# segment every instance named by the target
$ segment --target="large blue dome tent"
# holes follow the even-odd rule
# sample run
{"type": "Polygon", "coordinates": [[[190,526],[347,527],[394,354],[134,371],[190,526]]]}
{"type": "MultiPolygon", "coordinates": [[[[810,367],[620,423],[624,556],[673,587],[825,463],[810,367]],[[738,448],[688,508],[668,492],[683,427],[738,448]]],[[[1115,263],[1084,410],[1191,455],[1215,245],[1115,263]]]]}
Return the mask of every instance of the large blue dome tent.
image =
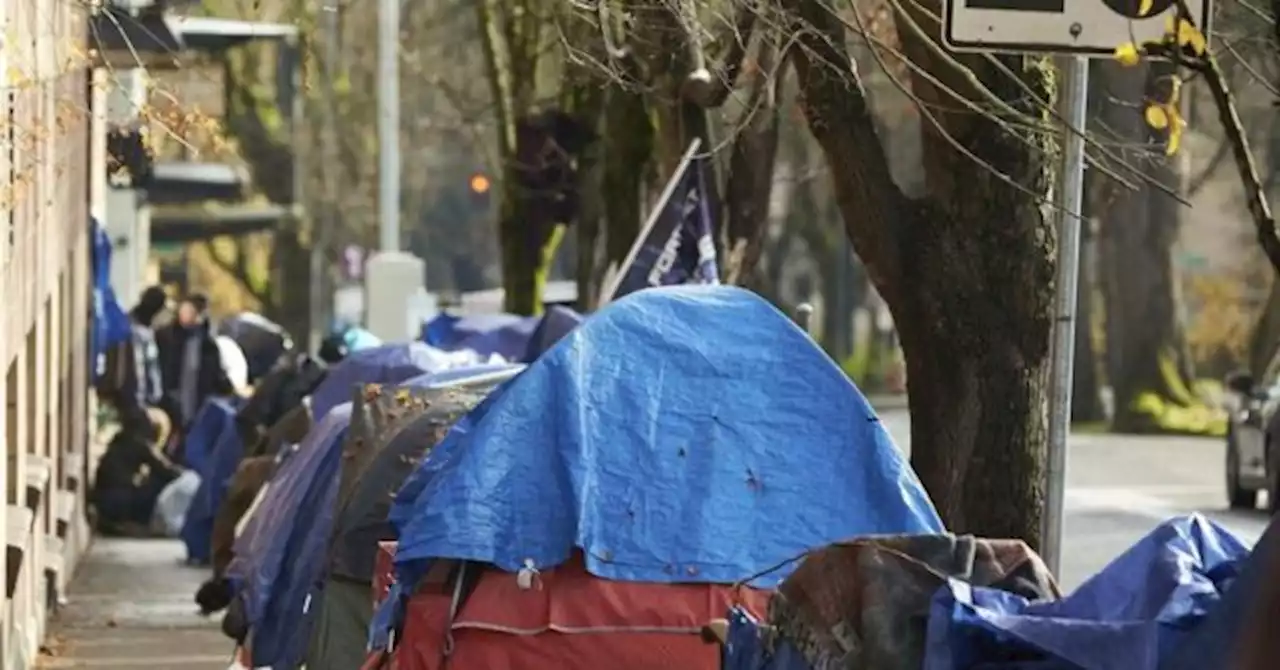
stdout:
{"type": "MultiPolygon", "coordinates": [[[[754,577],[810,548],[861,534],[941,532],[942,523],[915,475],[862,394],[814,342],[774,307],[752,293],[731,287],[683,286],[641,291],[611,304],[585,321],[464,418],[405,483],[390,514],[400,536],[396,557],[397,589],[408,594],[434,559],[456,559],[492,565],[507,572],[557,567],[579,548],[591,575],[617,581],[731,583],[754,577]]],[[[394,623],[395,596],[372,627],[377,648],[385,625],[394,623]]],[[[781,568],[753,583],[769,588],[790,572],[781,568]]]]}

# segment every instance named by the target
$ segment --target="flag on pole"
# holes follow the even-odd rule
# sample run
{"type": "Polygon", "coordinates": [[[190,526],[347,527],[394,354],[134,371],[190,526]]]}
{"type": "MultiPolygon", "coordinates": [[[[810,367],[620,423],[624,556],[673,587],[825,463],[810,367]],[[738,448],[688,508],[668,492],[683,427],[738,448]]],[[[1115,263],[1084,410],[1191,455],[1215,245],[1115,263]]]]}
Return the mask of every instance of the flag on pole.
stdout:
{"type": "Polygon", "coordinates": [[[701,142],[695,138],[686,152],[628,255],[616,272],[606,279],[607,290],[602,293],[603,304],[644,288],[690,283],[718,284],[719,280],[712,222],[704,166],[705,158],[696,156],[701,142]]]}

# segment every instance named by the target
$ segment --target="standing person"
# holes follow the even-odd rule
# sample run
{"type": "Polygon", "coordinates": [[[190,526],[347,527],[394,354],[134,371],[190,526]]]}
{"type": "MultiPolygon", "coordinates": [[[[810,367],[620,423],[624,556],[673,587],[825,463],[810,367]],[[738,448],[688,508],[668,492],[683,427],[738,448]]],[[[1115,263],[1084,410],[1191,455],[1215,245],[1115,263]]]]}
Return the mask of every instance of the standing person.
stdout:
{"type": "Polygon", "coordinates": [[[179,303],[174,322],[164,328],[158,337],[165,398],[165,408],[172,418],[175,426],[185,426],[194,416],[206,398],[211,395],[231,395],[234,391],[222,365],[219,349],[212,335],[206,312],[208,304],[207,298],[200,294],[190,294],[179,303]]]}
{"type": "Polygon", "coordinates": [[[130,338],[106,352],[104,373],[98,384],[99,395],[131,426],[139,425],[149,409],[159,405],[163,397],[163,385],[157,344],[153,326],[155,319],[166,306],[168,298],[161,287],[155,286],[146,289],[141,295],[138,303],[130,312],[130,338]]]}

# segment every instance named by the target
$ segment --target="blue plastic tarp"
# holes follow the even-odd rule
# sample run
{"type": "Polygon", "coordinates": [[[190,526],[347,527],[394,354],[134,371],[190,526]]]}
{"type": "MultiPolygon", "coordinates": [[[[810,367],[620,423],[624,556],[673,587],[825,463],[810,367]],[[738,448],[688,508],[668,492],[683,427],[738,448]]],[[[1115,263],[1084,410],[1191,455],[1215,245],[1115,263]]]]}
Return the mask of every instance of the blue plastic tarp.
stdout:
{"type": "Polygon", "coordinates": [[[974,667],[1010,669],[1018,666],[1004,661],[1039,656],[1041,663],[1028,667],[1079,670],[1157,670],[1215,606],[1237,576],[1249,550],[1230,533],[1197,514],[1165,522],[1061,601],[1030,603],[1018,595],[994,589],[978,588],[954,578],[935,595],[930,614],[924,670],[949,670],[974,667]]]}
{"type": "Polygon", "coordinates": [[[528,346],[523,357],[524,363],[532,362],[556,344],[561,339],[580,324],[585,317],[570,308],[556,305],[549,307],[529,339],[528,346]]]}
{"type": "Polygon", "coordinates": [[[132,335],[129,316],[120,305],[111,285],[111,266],[112,244],[107,233],[95,218],[91,218],[93,281],[93,322],[91,334],[92,371],[95,381],[103,374],[104,355],[110,348],[128,341],[132,335]]]}
{"type": "Polygon", "coordinates": [[[526,317],[508,314],[473,315],[460,317],[442,313],[424,324],[421,338],[425,343],[446,351],[470,350],[482,357],[498,355],[509,361],[521,361],[528,350],[530,340],[541,319],[537,317],[526,317]]]}
{"type": "MultiPolygon", "coordinates": [[[[563,563],[575,547],[583,548],[591,574],[626,581],[730,583],[745,579],[813,547],[865,533],[939,533],[943,526],[915,475],[868,403],[838,367],[785,316],[754,294],[736,288],[685,286],[637,292],[597,313],[460,421],[402,487],[390,516],[400,536],[396,559],[399,582],[412,585],[430,560],[440,558],[475,560],[515,572],[529,563],[541,569],[563,563]]],[[[757,584],[770,587],[788,574],[784,568],[758,579],[757,584]]]]}
{"type": "Polygon", "coordinates": [[[197,563],[207,563],[211,556],[211,538],[216,513],[224,498],[243,453],[243,443],[234,425],[235,407],[227,400],[215,398],[207,401],[206,406],[215,405],[210,411],[224,417],[230,415],[231,421],[222,421],[216,439],[202,467],[197,470],[201,481],[185,517],[181,535],[188,552],[188,560],[197,563]]]}
{"type": "Polygon", "coordinates": [[[202,405],[188,426],[182,442],[181,452],[183,466],[203,476],[208,472],[209,462],[216,447],[220,436],[224,430],[234,430],[236,412],[230,403],[214,398],[208,398],[202,405]]]}
{"type": "Polygon", "coordinates": [[[322,418],[332,407],[351,401],[354,387],[361,384],[397,384],[414,377],[427,373],[440,371],[449,367],[450,362],[439,350],[420,342],[387,344],[353,352],[346,358],[329,369],[328,374],[312,394],[312,412],[317,421],[322,418]]]}
{"type": "Polygon", "coordinates": [[[1226,591],[1221,601],[1211,610],[1206,618],[1194,628],[1160,666],[1161,670],[1199,670],[1222,666],[1225,659],[1232,659],[1239,651],[1238,645],[1249,627],[1269,624],[1255,618],[1257,598],[1266,586],[1269,574],[1276,564],[1276,552],[1280,550],[1280,525],[1274,520],[1280,517],[1272,517],[1272,522],[1253,548],[1248,558],[1242,562],[1238,576],[1226,591]]]}
{"type": "Polygon", "coordinates": [[[332,525],[337,479],[341,462],[341,442],[350,421],[351,403],[344,403],[333,408],[311,430],[293,454],[281,463],[264,496],[235,545],[235,556],[227,572],[244,604],[244,612],[252,631],[254,666],[290,667],[283,662],[302,653],[293,643],[297,641],[307,594],[315,581],[325,557],[323,546],[332,525]]]}

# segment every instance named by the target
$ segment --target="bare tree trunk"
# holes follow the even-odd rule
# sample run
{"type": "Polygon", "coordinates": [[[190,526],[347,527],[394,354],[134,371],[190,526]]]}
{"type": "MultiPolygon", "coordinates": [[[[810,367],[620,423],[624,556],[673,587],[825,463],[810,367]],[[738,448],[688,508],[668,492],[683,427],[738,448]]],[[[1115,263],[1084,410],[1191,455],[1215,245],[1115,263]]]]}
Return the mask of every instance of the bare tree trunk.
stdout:
{"type": "MultiPolygon", "coordinates": [[[[1186,406],[1193,402],[1184,377],[1184,340],[1179,316],[1172,256],[1182,209],[1172,197],[1145,183],[1135,191],[1111,182],[1102,211],[1099,243],[1102,288],[1107,308],[1107,369],[1115,400],[1114,429],[1123,432],[1143,432],[1159,429],[1147,401],[1152,397],[1186,406]]],[[[1155,81],[1168,73],[1166,65],[1124,68],[1116,64],[1101,65],[1104,87],[1101,115],[1106,127],[1117,134],[1121,143],[1149,146],[1149,131],[1138,111],[1155,81]]],[[[1146,173],[1168,189],[1180,188],[1175,160],[1130,151],[1127,161],[1147,166],[1146,173]]]]}
{"type": "MultiPolygon", "coordinates": [[[[930,196],[924,199],[908,198],[892,180],[884,146],[878,137],[860,81],[844,47],[847,36],[830,9],[815,0],[793,0],[798,20],[795,61],[809,127],[825,152],[848,237],[894,315],[906,359],[912,428],[912,463],[950,530],[992,537],[1016,537],[1038,545],[1042,502],[1056,237],[1048,212],[1037,199],[1050,194],[1056,145],[1048,132],[1024,136],[982,114],[964,111],[926,76],[913,79],[913,91],[953,139],[986,164],[963,155],[929,123],[924,123],[924,157],[930,196]]],[[[1006,56],[993,57],[1018,79],[1014,80],[982,57],[958,57],[993,94],[1038,123],[1049,123],[1048,112],[1034,100],[1053,102],[1053,70],[1044,59],[1006,56]]],[[[907,58],[934,77],[977,98],[962,74],[921,40],[941,32],[936,20],[924,11],[898,23],[907,58]]]]}

